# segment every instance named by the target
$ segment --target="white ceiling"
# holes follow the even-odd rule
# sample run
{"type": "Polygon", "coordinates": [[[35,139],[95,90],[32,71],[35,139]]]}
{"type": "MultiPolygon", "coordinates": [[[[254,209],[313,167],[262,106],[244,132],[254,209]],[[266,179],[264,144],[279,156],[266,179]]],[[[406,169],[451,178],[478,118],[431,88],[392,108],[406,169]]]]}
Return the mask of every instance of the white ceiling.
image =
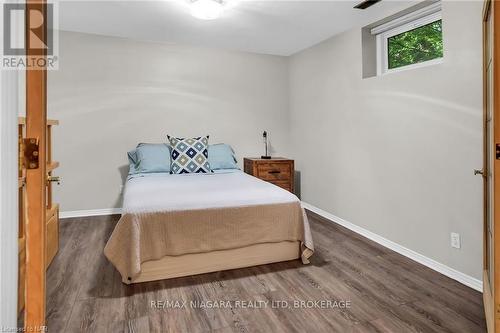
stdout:
{"type": "Polygon", "coordinates": [[[415,4],[415,1],[396,1],[384,0],[365,10],[353,9],[353,6],[362,1],[240,1],[233,7],[226,11],[222,17],[216,20],[206,21],[197,19],[191,16],[184,0],[142,1],[67,1],[59,1],[59,28],[63,30],[81,32],[151,41],[177,43],[229,49],[258,53],[288,56],[311,46],[341,32],[356,26],[367,25],[415,4]]]}

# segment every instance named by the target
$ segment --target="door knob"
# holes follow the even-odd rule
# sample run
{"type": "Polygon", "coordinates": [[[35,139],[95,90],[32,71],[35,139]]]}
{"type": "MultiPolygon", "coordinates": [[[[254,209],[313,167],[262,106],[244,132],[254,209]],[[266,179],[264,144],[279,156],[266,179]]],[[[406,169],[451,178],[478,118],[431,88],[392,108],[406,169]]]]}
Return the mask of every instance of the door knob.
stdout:
{"type": "Polygon", "coordinates": [[[480,175],[484,177],[486,177],[484,170],[485,169],[474,169],[474,175],[480,175]]]}

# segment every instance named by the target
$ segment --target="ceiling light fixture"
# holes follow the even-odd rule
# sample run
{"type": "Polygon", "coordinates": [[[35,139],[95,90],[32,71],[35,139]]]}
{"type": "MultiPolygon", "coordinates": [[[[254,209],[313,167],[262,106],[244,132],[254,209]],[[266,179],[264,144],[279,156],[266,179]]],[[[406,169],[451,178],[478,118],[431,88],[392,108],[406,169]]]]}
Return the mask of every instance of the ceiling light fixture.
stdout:
{"type": "Polygon", "coordinates": [[[191,15],[199,19],[207,20],[211,20],[219,18],[225,10],[225,2],[222,0],[195,0],[190,3],[191,11],[191,15]]]}

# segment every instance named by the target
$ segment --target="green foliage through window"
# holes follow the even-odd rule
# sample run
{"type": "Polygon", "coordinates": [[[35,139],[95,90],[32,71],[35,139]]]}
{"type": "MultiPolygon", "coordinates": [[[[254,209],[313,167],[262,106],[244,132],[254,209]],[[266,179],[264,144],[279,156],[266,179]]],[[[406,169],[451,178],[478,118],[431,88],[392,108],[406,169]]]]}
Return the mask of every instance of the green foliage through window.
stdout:
{"type": "Polygon", "coordinates": [[[431,60],[443,57],[442,22],[443,21],[439,20],[414,29],[388,38],[388,69],[392,69],[431,60]]]}

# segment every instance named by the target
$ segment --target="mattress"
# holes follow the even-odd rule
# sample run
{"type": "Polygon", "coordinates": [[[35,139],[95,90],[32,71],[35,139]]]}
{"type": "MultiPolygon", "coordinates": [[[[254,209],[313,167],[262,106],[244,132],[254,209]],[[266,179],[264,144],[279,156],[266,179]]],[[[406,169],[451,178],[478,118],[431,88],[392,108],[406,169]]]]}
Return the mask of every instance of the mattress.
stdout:
{"type": "Polygon", "coordinates": [[[131,179],[127,182],[124,193],[123,213],[154,212],[197,209],[217,208],[298,202],[300,201],[295,195],[272,184],[241,172],[230,172],[217,174],[183,174],[179,175],[161,174],[150,175],[146,174],[131,179]]]}

